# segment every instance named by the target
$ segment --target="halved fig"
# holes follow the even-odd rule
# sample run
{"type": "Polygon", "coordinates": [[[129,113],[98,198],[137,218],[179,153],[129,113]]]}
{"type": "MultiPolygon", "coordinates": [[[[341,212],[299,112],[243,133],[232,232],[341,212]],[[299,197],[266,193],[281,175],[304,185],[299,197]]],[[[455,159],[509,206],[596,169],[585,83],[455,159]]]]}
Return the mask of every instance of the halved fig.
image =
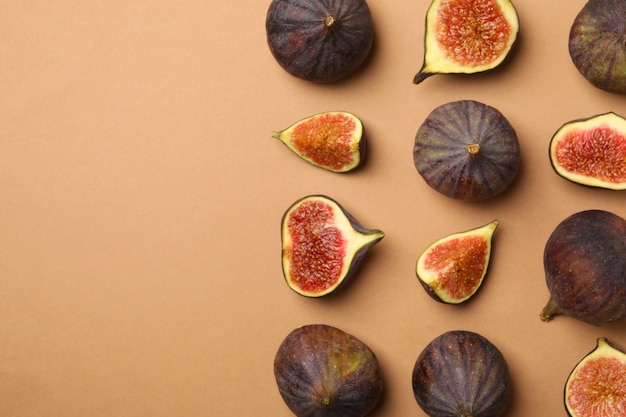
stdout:
{"type": "Polygon", "coordinates": [[[283,130],[273,132],[272,137],[278,139],[297,155],[309,163],[333,172],[347,172],[353,170],[359,166],[363,160],[365,151],[365,139],[363,125],[360,119],[352,113],[335,111],[320,113],[300,120],[283,130]]]}
{"type": "Polygon", "coordinates": [[[497,219],[485,225],[468,231],[453,234],[438,240],[429,246],[419,257],[416,266],[416,274],[422,286],[433,299],[447,304],[459,304],[467,300],[474,295],[481,285],[487,272],[491,253],[493,235],[500,222],[497,219]]]}
{"type": "Polygon", "coordinates": [[[282,265],[284,276],[289,287],[300,295],[311,297],[319,297],[332,293],[349,280],[353,275],[359,263],[370,247],[377,243],[384,237],[384,233],[377,229],[366,229],[335,200],[323,195],[310,195],[300,199],[290,206],[282,217],[282,265]]]}
{"type": "Polygon", "coordinates": [[[507,363],[503,355],[496,346],[483,336],[477,333],[465,330],[456,330],[446,332],[431,341],[420,354],[415,363],[412,375],[412,385],[415,398],[418,404],[429,417],[498,417],[504,412],[509,402],[511,386],[510,375],[507,363]]]}
{"type": "Polygon", "coordinates": [[[574,65],[589,83],[598,88],[607,92],[618,94],[626,94],[626,49],[624,43],[626,20],[626,3],[622,0],[589,0],[580,11],[571,26],[568,43],[570,56],[574,65]]]}
{"type": "Polygon", "coordinates": [[[607,338],[601,337],[597,339],[596,347],[577,364],[567,379],[564,396],[566,410],[571,417],[623,417],[626,413],[626,354],[608,342],[607,338]]]}
{"type": "Polygon", "coordinates": [[[515,130],[502,113],[493,107],[473,100],[461,100],[443,104],[432,111],[423,122],[416,135],[413,151],[413,158],[416,169],[430,187],[451,198],[473,202],[485,200],[501,194],[512,184],[517,175],[520,164],[520,148],[515,130]]]}
{"type": "Polygon", "coordinates": [[[552,166],[558,175],[572,182],[588,186],[616,190],[626,190],[626,119],[612,112],[610,112],[583,119],[575,120],[565,124],[555,133],[550,142],[549,153],[552,166]]]}
{"type": "Polygon", "coordinates": [[[445,74],[460,73],[469,74],[482,72],[496,68],[506,59],[516,40],[519,29],[519,20],[517,12],[510,0],[433,0],[427,11],[425,25],[424,64],[413,80],[416,85],[434,74],[445,74]]]}
{"type": "Polygon", "coordinates": [[[280,345],[274,360],[274,373],[279,392],[289,409],[298,417],[362,417],[370,412],[378,402],[382,392],[383,384],[379,364],[374,352],[363,342],[354,336],[338,328],[323,324],[309,324],[296,329],[289,333],[280,345]]]}

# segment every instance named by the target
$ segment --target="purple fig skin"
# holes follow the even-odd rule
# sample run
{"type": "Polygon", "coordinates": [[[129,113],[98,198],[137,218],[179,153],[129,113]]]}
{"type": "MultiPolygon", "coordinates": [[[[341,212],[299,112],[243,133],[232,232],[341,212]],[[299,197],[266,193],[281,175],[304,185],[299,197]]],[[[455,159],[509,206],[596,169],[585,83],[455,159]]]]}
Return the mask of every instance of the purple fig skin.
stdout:
{"type": "Polygon", "coordinates": [[[305,80],[321,83],[328,83],[337,81],[348,76],[363,64],[372,49],[374,38],[374,29],[370,10],[365,0],[272,0],[266,18],[267,43],[273,56],[282,68],[292,75],[305,80]]]}
{"type": "Polygon", "coordinates": [[[378,361],[373,351],[359,339],[337,328],[322,324],[310,324],[293,330],[282,342],[276,354],[274,362],[274,372],[280,394],[291,411],[298,417],[362,417],[369,413],[378,402],[382,393],[383,385],[378,361]]]}
{"type": "Polygon", "coordinates": [[[623,321],[626,317],[626,220],[612,213],[602,210],[586,210],[572,215],[561,222],[552,233],[547,242],[544,252],[544,266],[547,286],[550,294],[550,299],[542,311],[540,317],[543,321],[550,321],[555,315],[563,314],[594,325],[601,325],[623,321]]]}
{"type": "Polygon", "coordinates": [[[626,2],[622,0],[589,0],[576,17],[570,30],[569,43],[569,53],[574,64],[580,73],[594,86],[608,92],[626,95],[626,2]]]}
{"type": "Polygon", "coordinates": [[[448,197],[470,202],[483,201],[494,197],[504,192],[512,183],[516,177],[520,166],[520,146],[515,130],[502,113],[493,107],[473,100],[460,100],[443,104],[432,111],[423,122],[416,134],[413,150],[414,164],[418,172],[430,187],[448,197]]]}
{"type": "Polygon", "coordinates": [[[430,342],[417,358],[412,375],[412,383],[415,399],[424,412],[431,417],[499,417],[507,407],[510,396],[511,386],[509,369],[504,356],[492,343],[483,336],[466,330],[457,330],[444,333],[430,342]]]}

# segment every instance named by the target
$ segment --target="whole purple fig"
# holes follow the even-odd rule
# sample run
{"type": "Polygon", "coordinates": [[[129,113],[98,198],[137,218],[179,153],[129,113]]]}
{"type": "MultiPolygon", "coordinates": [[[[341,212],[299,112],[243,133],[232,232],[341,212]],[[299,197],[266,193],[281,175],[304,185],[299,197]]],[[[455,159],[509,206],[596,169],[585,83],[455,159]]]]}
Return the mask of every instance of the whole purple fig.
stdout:
{"type": "Polygon", "coordinates": [[[563,314],[596,325],[601,325],[620,321],[626,318],[626,220],[610,212],[602,210],[587,210],[573,214],[561,222],[550,235],[544,250],[544,266],[547,286],[551,297],[539,316],[542,320],[549,321],[554,315],[563,314]]]}
{"type": "Polygon", "coordinates": [[[510,376],[508,366],[502,353],[488,340],[482,335],[464,330],[448,331],[432,340],[419,355],[414,366],[412,377],[412,383],[415,399],[424,412],[431,417],[499,417],[508,405],[510,394],[510,376]]]}

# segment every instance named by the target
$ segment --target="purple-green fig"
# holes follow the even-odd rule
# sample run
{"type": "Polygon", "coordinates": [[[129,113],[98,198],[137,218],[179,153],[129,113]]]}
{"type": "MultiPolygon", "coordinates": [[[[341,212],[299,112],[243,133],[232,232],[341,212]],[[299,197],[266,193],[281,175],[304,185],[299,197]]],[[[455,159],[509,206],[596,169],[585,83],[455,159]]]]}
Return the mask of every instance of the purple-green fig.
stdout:
{"type": "Polygon", "coordinates": [[[591,84],[600,89],[611,93],[626,94],[626,51],[625,38],[626,16],[626,0],[589,0],[583,7],[575,18],[570,30],[569,39],[569,51],[572,61],[577,69],[591,84]]]}
{"type": "Polygon", "coordinates": [[[279,392],[289,409],[298,417],[362,417],[369,413],[377,404],[382,393],[383,385],[379,364],[375,354],[364,342],[342,330],[332,326],[321,324],[310,324],[296,329],[288,334],[279,347],[274,360],[274,373],[279,392]]]}

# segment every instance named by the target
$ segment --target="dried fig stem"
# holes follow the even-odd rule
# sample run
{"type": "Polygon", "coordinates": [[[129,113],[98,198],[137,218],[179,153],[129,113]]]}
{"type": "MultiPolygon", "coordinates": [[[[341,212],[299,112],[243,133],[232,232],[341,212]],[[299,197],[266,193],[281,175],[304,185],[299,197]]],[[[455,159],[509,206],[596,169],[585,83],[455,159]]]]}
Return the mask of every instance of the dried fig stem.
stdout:
{"type": "Polygon", "coordinates": [[[546,322],[550,321],[554,316],[562,314],[562,312],[552,297],[551,296],[547,303],[542,310],[540,315],[540,319],[546,322]]]}

